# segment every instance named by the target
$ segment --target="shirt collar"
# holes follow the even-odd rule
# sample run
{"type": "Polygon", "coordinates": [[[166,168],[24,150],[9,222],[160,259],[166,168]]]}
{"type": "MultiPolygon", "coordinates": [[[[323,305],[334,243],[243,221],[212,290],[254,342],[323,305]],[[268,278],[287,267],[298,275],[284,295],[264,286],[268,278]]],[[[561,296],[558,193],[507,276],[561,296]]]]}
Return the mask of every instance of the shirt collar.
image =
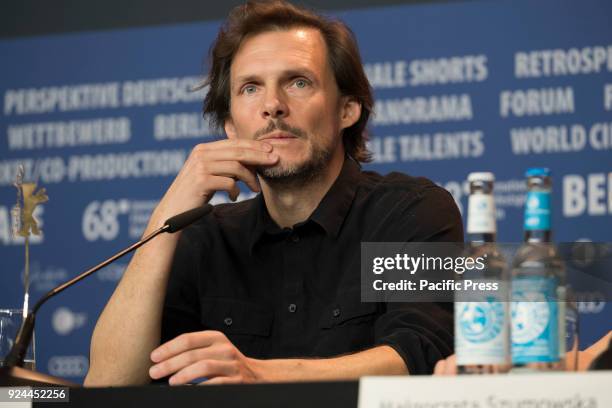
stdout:
{"type": "MultiPolygon", "coordinates": [[[[352,158],[347,156],[340,173],[337,178],[307,221],[299,224],[304,224],[311,220],[320,225],[325,231],[329,235],[335,238],[337,237],[352,203],[356,192],[360,173],[360,165],[352,158]]],[[[261,238],[266,233],[273,233],[281,230],[278,226],[271,218],[265,205],[265,201],[260,193],[255,199],[250,214],[254,219],[250,235],[249,250],[251,253],[254,246],[261,238]]]]}

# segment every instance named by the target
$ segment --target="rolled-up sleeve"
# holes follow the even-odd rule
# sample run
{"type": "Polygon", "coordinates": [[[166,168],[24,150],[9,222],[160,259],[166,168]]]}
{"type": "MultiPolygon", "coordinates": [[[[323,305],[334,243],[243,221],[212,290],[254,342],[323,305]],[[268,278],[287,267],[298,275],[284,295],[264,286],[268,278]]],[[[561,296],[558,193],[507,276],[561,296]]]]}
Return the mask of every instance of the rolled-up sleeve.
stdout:
{"type": "MultiPolygon", "coordinates": [[[[420,303],[388,303],[384,305],[386,311],[375,321],[375,345],[388,345],[394,348],[403,359],[410,374],[431,374],[437,361],[445,358],[454,352],[453,303],[420,303]]],[[[395,218],[394,223],[388,222],[387,242],[463,242],[463,227],[460,213],[451,195],[440,187],[430,182],[417,195],[404,203],[399,203],[394,206],[397,212],[389,218],[395,218]]]]}
{"type": "Polygon", "coordinates": [[[390,345],[403,359],[410,374],[431,374],[437,361],[447,357],[453,353],[453,327],[452,304],[428,303],[388,303],[386,312],[378,318],[375,324],[375,345],[390,345]]]}

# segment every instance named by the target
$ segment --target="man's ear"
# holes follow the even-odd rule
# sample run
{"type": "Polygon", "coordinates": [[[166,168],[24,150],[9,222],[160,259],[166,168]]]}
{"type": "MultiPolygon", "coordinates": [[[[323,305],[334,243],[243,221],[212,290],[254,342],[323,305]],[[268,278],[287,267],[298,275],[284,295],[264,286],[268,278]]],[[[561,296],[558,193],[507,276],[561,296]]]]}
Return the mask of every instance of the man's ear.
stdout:
{"type": "Polygon", "coordinates": [[[354,97],[350,96],[343,96],[341,99],[342,106],[341,113],[341,128],[344,129],[348,128],[355,124],[359,119],[361,115],[362,106],[360,102],[354,97]]]}
{"type": "Polygon", "coordinates": [[[237,138],[237,135],[235,127],[231,118],[229,117],[225,120],[224,125],[224,129],[228,139],[233,139],[237,138]]]}

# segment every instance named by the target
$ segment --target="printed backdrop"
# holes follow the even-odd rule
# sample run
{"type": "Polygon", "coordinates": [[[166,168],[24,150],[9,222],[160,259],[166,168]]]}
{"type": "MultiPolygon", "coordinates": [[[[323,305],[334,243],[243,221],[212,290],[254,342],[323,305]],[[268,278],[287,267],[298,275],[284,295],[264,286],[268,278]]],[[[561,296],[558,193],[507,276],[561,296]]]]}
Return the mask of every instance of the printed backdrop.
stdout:
{"type": "MultiPolygon", "coordinates": [[[[400,6],[335,13],[352,27],[360,43],[363,60],[376,95],[376,114],[371,127],[371,147],[376,159],[367,168],[383,173],[398,171],[429,177],[451,191],[463,212],[467,203],[466,175],[472,171],[493,171],[496,177],[499,241],[516,242],[522,240],[522,209],[525,191],[524,170],[531,166],[548,166],[554,174],[554,236],[556,241],[610,241],[612,215],[612,3],[605,1],[516,0],[512,1],[476,1],[400,6]]],[[[209,129],[207,121],[200,117],[202,93],[189,91],[202,80],[206,53],[220,23],[214,22],[150,28],[71,34],[0,41],[0,134],[0,307],[20,307],[22,302],[23,244],[11,236],[10,218],[17,190],[12,186],[19,163],[25,166],[26,177],[46,187],[51,199],[35,212],[45,235],[31,239],[32,299],[138,240],[155,205],[195,144],[223,137],[209,129]]],[[[36,330],[38,370],[80,382],[87,370],[89,341],[95,322],[128,263],[125,258],[62,294],[41,309],[36,330]]],[[[581,294],[581,337],[585,346],[611,328],[612,310],[598,293],[581,294]]],[[[219,194],[213,202],[227,201],[219,194]]]]}

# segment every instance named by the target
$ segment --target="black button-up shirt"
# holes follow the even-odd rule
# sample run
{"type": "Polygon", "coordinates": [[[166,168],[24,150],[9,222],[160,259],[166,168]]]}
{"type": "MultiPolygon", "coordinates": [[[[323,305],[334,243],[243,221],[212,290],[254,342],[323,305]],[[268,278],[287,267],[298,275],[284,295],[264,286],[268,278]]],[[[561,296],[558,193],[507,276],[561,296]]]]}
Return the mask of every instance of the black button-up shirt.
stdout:
{"type": "Polygon", "coordinates": [[[218,205],[210,215],[183,231],[175,256],[167,291],[162,324],[162,343],[183,333],[202,330],[223,331],[238,349],[247,356],[257,358],[308,357],[329,357],[362,350],[384,344],[391,346],[400,354],[412,374],[431,373],[436,361],[451,354],[453,346],[452,305],[429,303],[380,304],[360,302],[360,242],[462,241],[463,235],[460,215],[450,194],[427,179],[392,173],[386,176],[362,171],[356,162],[348,158],[335,182],[310,217],[292,228],[280,228],[269,216],[262,195],[239,203],[218,205]]]}

